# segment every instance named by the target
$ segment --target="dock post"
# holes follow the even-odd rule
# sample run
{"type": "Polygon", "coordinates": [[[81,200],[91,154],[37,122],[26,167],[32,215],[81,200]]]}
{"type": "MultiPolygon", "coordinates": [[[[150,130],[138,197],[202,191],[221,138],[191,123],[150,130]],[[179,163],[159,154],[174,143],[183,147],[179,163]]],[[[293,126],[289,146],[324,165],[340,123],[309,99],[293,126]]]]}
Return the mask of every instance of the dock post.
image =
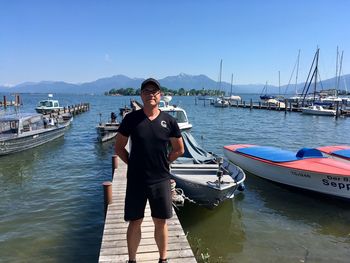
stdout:
{"type": "Polygon", "coordinates": [[[285,115],[287,113],[288,105],[288,100],[287,99],[283,100],[285,101],[285,115]]]}
{"type": "Polygon", "coordinates": [[[239,106],[239,101],[237,99],[236,104],[237,109],[239,106]]]}
{"type": "Polygon", "coordinates": [[[7,104],[6,97],[4,94],[3,99],[3,106],[5,110],[7,106],[7,104]]]}
{"type": "Polygon", "coordinates": [[[108,205],[112,203],[112,182],[108,181],[104,182],[103,181],[103,185],[104,201],[104,206],[105,216],[106,216],[108,205]]]}
{"type": "Polygon", "coordinates": [[[338,118],[340,113],[339,106],[339,101],[336,101],[336,118],[338,118]]]}
{"type": "Polygon", "coordinates": [[[252,97],[250,100],[250,110],[252,110],[253,106],[252,97]]]}
{"type": "Polygon", "coordinates": [[[246,102],[244,100],[243,102],[243,106],[245,109],[246,105],[246,102]]]}
{"type": "Polygon", "coordinates": [[[112,158],[112,180],[114,176],[114,173],[115,169],[119,168],[118,167],[118,157],[117,155],[113,155],[112,158]]]}

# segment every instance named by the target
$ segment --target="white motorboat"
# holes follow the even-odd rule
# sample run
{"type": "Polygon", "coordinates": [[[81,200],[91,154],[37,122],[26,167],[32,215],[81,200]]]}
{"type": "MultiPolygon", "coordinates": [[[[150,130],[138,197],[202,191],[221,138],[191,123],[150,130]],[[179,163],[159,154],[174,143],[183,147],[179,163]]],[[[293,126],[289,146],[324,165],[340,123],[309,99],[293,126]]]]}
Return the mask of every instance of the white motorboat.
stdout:
{"type": "Polygon", "coordinates": [[[214,103],[214,107],[223,108],[229,107],[230,105],[228,101],[223,98],[217,98],[214,103]]]}
{"type": "Polygon", "coordinates": [[[5,155],[29,149],[43,144],[63,136],[67,126],[69,125],[72,119],[64,120],[59,120],[55,118],[47,119],[41,114],[24,113],[20,114],[12,114],[0,116],[0,155],[5,155]]]}
{"type": "Polygon", "coordinates": [[[226,199],[233,198],[236,190],[244,190],[245,173],[239,167],[224,159],[210,153],[201,148],[189,132],[182,132],[182,136],[184,141],[185,151],[184,155],[171,164],[171,177],[176,181],[176,187],[182,189],[186,197],[190,200],[200,205],[210,208],[212,208],[216,206],[226,199]]]}
{"type": "Polygon", "coordinates": [[[118,129],[120,125],[120,124],[117,120],[116,114],[113,111],[111,114],[111,119],[107,122],[103,123],[101,118],[102,116],[102,114],[100,114],[100,121],[98,125],[96,126],[97,136],[98,134],[97,140],[100,142],[105,142],[114,138],[117,134],[118,129]]]}
{"type": "Polygon", "coordinates": [[[159,104],[159,108],[160,110],[169,114],[175,118],[178,124],[181,131],[189,130],[192,128],[192,124],[189,121],[186,112],[183,108],[174,105],[170,105],[171,97],[172,96],[164,96],[160,102],[159,104]]]}
{"type": "Polygon", "coordinates": [[[48,98],[45,100],[41,100],[38,104],[36,108],[35,107],[36,112],[44,114],[52,113],[53,112],[57,112],[63,109],[63,107],[60,107],[59,102],[58,100],[54,100],[52,94],[48,94],[48,98]]]}
{"type": "Polygon", "coordinates": [[[302,112],[302,114],[316,115],[327,116],[335,116],[336,114],[336,110],[329,109],[325,109],[323,106],[319,105],[312,105],[310,106],[301,108],[302,112]]]}
{"type": "Polygon", "coordinates": [[[279,183],[303,189],[343,198],[350,199],[350,164],[330,158],[324,157],[320,150],[311,148],[306,148],[300,149],[297,153],[273,147],[268,147],[245,144],[232,145],[224,146],[224,154],[230,161],[238,165],[243,169],[257,176],[279,183]]]}

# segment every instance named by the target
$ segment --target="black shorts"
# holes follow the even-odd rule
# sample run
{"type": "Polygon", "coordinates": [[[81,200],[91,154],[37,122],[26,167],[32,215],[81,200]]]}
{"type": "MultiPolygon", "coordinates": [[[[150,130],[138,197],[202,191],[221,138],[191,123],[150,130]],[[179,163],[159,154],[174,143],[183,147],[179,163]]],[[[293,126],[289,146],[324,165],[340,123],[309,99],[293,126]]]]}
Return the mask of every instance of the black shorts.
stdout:
{"type": "Polygon", "coordinates": [[[125,221],[128,221],[140,219],[144,217],[144,212],[146,204],[148,199],[151,211],[151,216],[155,218],[164,219],[168,219],[172,217],[172,198],[171,193],[170,180],[166,180],[159,183],[148,185],[143,184],[139,182],[132,182],[128,180],[127,185],[125,201],[124,216],[125,221]]]}

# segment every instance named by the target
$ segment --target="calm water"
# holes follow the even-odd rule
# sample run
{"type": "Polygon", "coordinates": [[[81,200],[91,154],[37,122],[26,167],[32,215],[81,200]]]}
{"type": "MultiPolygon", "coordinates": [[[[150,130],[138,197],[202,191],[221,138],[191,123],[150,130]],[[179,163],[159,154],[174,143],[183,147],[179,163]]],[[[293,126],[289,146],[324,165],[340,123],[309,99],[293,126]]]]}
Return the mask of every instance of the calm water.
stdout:
{"type": "MultiPolygon", "coordinates": [[[[100,119],[99,112],[105,121],[111,112],[129,103],[129,98],[96,96],[56,95],[63,106],[81,102],[91,102],[91,110],[75,117],[73,124],[62,139],[28,151],[0,158],[0,262],[97,262],[103,229],[103,203],[102,182],[110,179],[113,142],[102,144],[96,142],[95,126],[100,119]]],[[[350,255],[350,203],[283,187],[248,174],[245,192],[239,194],[232,200],[226,202],[214,210],[208,210],[188,204],[179,211],[180,219],[198,259],[205,258],[207,262],[348,262],[350,255]]],[[[223,145],[238,143],[246,143],[275,146],[293,150],[301,148],[335,144],[350,144],[350,119],[326,117],[304,116],[297,113],[290,113],[232,108],[220,109],[203,105],[203,101],[199,101],[197,106],[193,97],[175,97],[172,102],[185,108],[193,125],[192,133],[206,149],[221,154],[223,145]]],[[[22,95],[24,106],[22,111],[34,111],[34,105],[46,95],[22,95]]],[[[252,95],[242,95],[248,101],[252,95]]]]}

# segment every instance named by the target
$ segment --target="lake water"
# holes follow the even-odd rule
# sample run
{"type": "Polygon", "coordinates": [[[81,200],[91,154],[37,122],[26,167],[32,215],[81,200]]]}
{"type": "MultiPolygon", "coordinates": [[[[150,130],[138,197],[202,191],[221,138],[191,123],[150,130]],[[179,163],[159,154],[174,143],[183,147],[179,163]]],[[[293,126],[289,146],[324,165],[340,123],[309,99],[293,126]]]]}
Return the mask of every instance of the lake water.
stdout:
{"type": "MultiPolygon", "coordinates": [[[[28,151],[0,158],[0,262],[97,262],[103,229],[103,191],[101,183],[111,178],[111,157],[113,153],[113,142],[102,144],[96,142],[95,126],[99,121],[101,112],[104,122],[112,111],[118,112],[119,108],[129,104],[130,97],[112,97],[85,95],[56,95],[63,106],[89,101],[91,107],[90,111],[76,116],[72,125],[63,138],[28,151]]],[[[247,173],[246,190],[212,211],[193,205],[187,205],[177,212],[198,260],[204,262],[349,262],[350,254],[350,203],[343,201],[284,187],[259,178],[247,173]]],[[[174,97],[172,103],[184,107],[193,126],[192,135],[208,150],[222,155],[222,146],[231,144],[245,143],[275,146],[296,151],[300,148],[339,144],[350,144],[350,119],[316,116],[304,116],[298,113],[232,108],[221,109],[205,105],[200,100],[196,106],[194,97],[174,97]]],[[[46,96],[23,94],[22,98],[24,105],[21,110],[34,112],[35,104],[46,96]]],[[[248,101],[251,97],[256,101],[258,96],[242,95],[243,99],[248,101]]]]}

